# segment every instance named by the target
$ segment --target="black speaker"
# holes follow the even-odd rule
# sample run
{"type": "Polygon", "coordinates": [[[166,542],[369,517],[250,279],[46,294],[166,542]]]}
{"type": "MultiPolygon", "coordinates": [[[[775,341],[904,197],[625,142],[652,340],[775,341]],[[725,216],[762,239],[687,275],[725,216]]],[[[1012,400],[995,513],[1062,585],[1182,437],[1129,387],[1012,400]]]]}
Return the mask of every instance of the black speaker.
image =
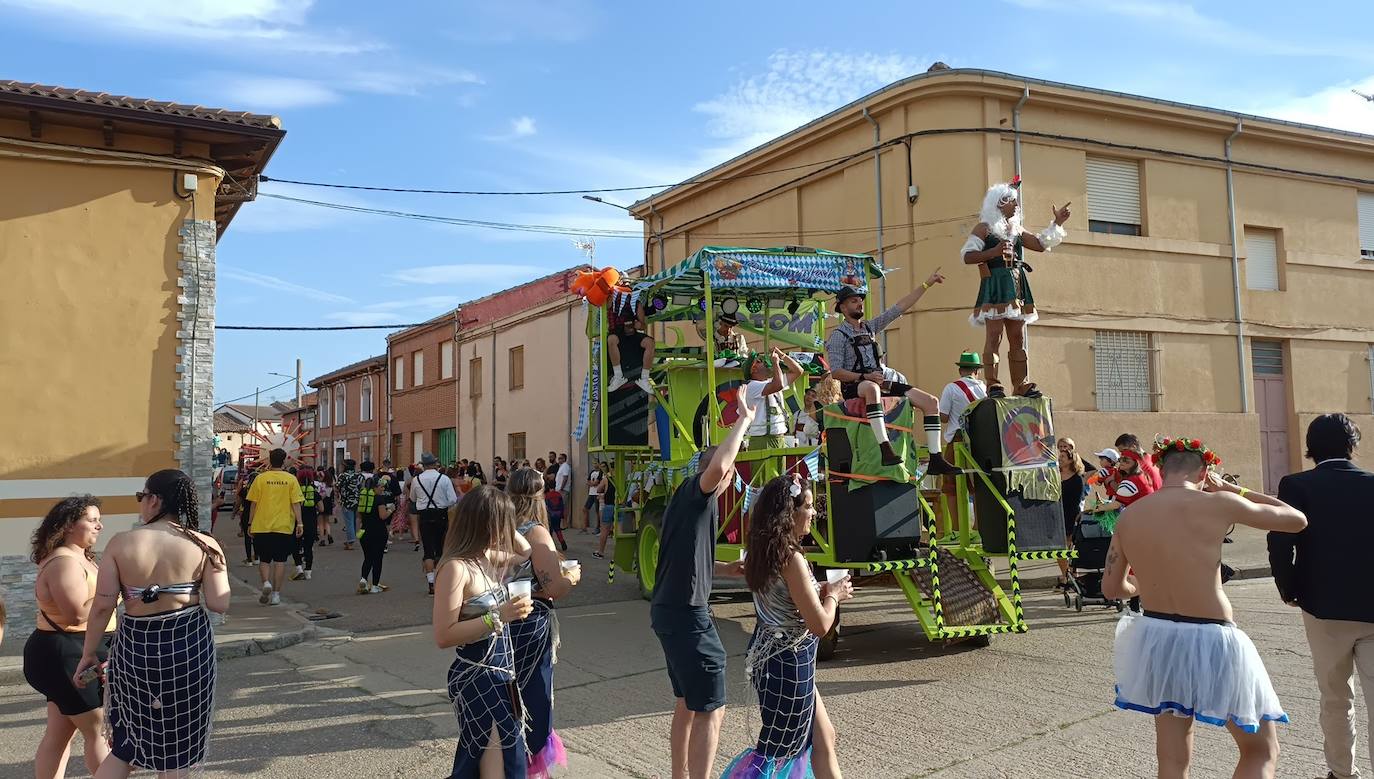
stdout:
{"type": "MultiPolygon", "coordinates": [[[[1009,493],[1005,472],[997,469],[1005,465],[1004,440],[1022,441],[1017,431],[1008,431],[1007,424],[1022,424],[1028,417],[1045,421],[1043,432],[1049,435],[1050,448],[1053,452],[1053,434],[1049,424],[1049,399],[1008,398],[1004,400],[983,400],[975,404],[968,413],[965,431],[974,460],[1012,510],[1016,528],[1016,544],[1018,552],[1064,548],[1063,515],[1060,500],[1028,500],[1019,491],[1009,493]],[[1024,405],[1026,414],[1017,413],[1016,404],[1024,405]]],[[[984,549],[993,553],[1007,553],[1007,513],[981,478],[971,478],[977,523],[984,549]]]]}
{"type": "Polygon", "coordinates": [[[885,482],[879,482],[851,491],[845,482],[831,483],[830,498],[836,560],[842,562],[863,562],[914,555],[921,536],[921,512],[914,485],[885,482]]]}
{"type": "Polygon", "coordinates": [[[609,416],[607,422],[608,444],[620,446],[649,446],[649,395],[633,383],[629,383],[607,396],[607,409],[609,416]]]}

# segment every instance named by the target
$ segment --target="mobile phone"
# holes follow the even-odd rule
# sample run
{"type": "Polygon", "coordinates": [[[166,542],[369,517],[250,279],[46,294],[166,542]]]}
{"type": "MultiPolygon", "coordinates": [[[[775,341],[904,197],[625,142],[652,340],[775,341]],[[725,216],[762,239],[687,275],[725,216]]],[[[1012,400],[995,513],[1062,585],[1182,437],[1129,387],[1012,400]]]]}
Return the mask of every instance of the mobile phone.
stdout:
{"type": "Polygon", "coordinates": [[[96,664],[88,668],[81,673],[78,678],[83,684],[88,685],[100,679],[101,676],[102,664],[96,664]]]}

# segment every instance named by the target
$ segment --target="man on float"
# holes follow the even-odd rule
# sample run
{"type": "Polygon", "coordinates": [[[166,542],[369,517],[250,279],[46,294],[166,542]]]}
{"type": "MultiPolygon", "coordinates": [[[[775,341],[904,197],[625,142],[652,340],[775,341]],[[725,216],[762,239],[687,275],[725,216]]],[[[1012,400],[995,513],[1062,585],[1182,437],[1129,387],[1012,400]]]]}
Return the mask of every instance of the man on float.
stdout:
{"type": "MultiPolygon", "coordinates": [[[[987,396],[986,386],[979,377],[982,367],[982,360],[977,352],[965,351],[960,356],[956,364],[960,378],[946,385],[939,400],[939,413],[943,431],[944,454],[947,462],[954,460],[954,443],[960,436],[963,426],[962,415],[969,406],[987,396]]],[[[947,476],[943,478],[942,489],[947,509],[947,518],[936,515],[938,535],[942,538],[954,530],[953,525],[957,516],[957,476],[947,476]]],[[[968,441],[966,432],[963,440],[968,441]]]]}
{"type": "Polygon", "coordinates": [[[831,332],[826,343],[826,352],[833,376],[840,383],[843,399],[862,398],[865,402],[865,414],[881,450],[883,465],[899,465],[903,459],[892,449],[887,433],[881,397],[905,397],[935,423],[927,426],[927,444],[930,454],[929,474],[938,475],[958,473],[942,458],[938,427],[938,398],[909,384],[902,374],[884,365],[877,335],[915,304],[931,286],[945,281],[938,268],[921,285],[871,321],[863,320],[866,294],[848,286],[842,287],[837,296],[835,309],[845,320],[831,332]]]}
{"type": "Polygon", "coordinates": [[[961,250],[965,264],[978,265],[981,278],[978,296],[969,322],[986,327],[983,359],[989,397],[1005,397],[1005,391],[999,380],[999,352],[1004,330],[1009,340],[1008,358],[1014,395],[1040,397],[1036,384],[1028,380],[1028,353],[1026,349],[1026,327],[1037,319],[1034,300],[1026,274],[1033,269],[1023,261],[1023,249],[1047,253],[1067,236],[1062,226],[1069,217],[1068,203],[1059,208],[1051,206],[1053,222],[1036,236],[1023,230],[1019,195],[1020,177],[1011,182],[994,185],[986,193],[980,213],[980,220],[961,250]]]}
{"type": "Polygon", "coordinates": [[[612,368],[612,377],[606,389],[608,393],[615,392],[629,382],[624,373],[639,371],[639,375],[633,383],[651,396],[655,392],[649,378],[653,364],[655,343],[653,338],[643,331],[643,306],[637,309],[627,302],[619,315],[611,318],[614,331],[607,336],[607,351],[608,361],[612,368]]]}

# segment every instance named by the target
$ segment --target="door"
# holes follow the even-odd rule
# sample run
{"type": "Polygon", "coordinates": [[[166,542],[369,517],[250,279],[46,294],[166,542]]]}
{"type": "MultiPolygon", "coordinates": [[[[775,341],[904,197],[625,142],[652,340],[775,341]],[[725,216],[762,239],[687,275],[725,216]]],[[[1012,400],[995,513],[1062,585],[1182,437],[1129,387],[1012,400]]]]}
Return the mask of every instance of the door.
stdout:
{"type": "Polygon", "coordinates": [[[413,457],[412,462],[417,463],[421,462],[421,457],[424,451],[424,438],[422,432],[414,432],[412,438],[413,457]]]}
{"type": "Polygon", "coordinates": [[[456,462],[456,428],[445,428],[437,430],[437,455],[441,464],[446,467],[449,463],[456,462]]]}
{"type": "Polygon", "coordinates": [[[1279,480],[1290,472],[1288,441],[1288,406],[1283,348],[1281,342],[1253,341],[1252,346],[1252,358],[1255,392],[1255,406],[1260,423],[1262,475],[1263,491],[1271,495],[1276,494],[1279,480]]]}
{"type": "Polygon", "coordinates": [[[336,441],[334,445],[334,466],[337,472],[342,472],[344,460],[346,459],[346,451],[344,442],[336,441]]]}

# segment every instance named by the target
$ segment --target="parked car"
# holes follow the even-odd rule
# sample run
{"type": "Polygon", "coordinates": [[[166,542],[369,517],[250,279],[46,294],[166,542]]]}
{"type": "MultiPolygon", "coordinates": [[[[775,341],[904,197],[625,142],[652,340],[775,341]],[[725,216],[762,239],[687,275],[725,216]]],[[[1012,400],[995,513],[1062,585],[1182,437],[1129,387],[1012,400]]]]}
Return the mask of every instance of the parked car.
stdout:
{"type": "Polygon", "coordinates": [[[236,483],[238,475],[238,466],[227,466],[220,470],[215,480],[215,497],[217,508],[232,510],[236,499],[236,483]]]}

